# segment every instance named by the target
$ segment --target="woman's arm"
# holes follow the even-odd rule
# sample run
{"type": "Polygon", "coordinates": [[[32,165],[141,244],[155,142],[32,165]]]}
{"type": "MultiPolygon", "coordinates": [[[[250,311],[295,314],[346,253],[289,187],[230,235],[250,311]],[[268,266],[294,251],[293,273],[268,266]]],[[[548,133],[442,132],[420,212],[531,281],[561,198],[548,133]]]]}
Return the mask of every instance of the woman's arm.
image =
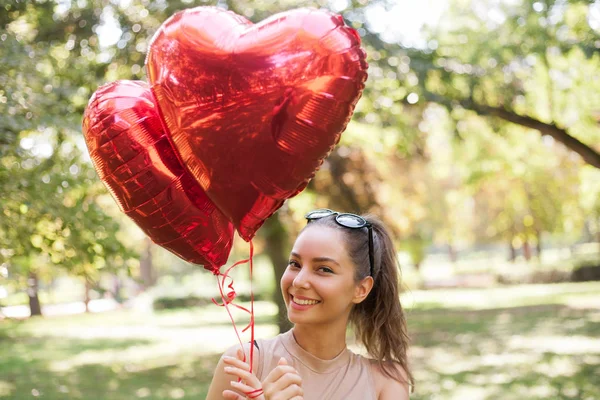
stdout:
{"type": "Polygon", "coordinates": [[[378,400],[409,400],[409,389],[407,384],[404,384],[388,377],[389,382],[386,383],[382,389],[379,395],[378,400]]]}
{"type": "Polygon", "coordinates": [[[393,368],[397,369],[398,373],[402,376],[406,383],[401,382],[386,375],[378,364],[377,362],[372,362],[371,367],[376,388],[377,396],[378,400],[409,400],[409,387],[407,374],[399,364],[394,363],[393,368]]]}
{"type": "MultiPolygon", "coordinates": [[[[223,356],[236,357],[236,354],[240,347],[237,345],[226,350],[216,366],[212,381],[207,395],[206,400],[224,400],[223,391],[228,390],[233,390],[230,382],[236,380],[238,376],[227,374],[224,369],[226,365],[223,359],[223,356]]],[[[257,366],[258,360],[258,352],[255,350],[253,362],[254,370],[257,366]]],[[[247,358],[249,357],[249,344],[244,344],[244,352],[247,358]]]]}

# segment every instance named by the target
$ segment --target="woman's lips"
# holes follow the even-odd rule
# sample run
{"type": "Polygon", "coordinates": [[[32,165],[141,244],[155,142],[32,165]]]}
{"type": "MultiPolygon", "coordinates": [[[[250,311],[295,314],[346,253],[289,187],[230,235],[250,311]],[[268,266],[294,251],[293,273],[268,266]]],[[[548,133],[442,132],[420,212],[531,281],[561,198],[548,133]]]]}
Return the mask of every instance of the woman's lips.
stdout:
{"type": "Polygon", "coordinates": [[[303,311],[313,307],[321,303],[320,302],[320,301],[312,299],[307,298],[302,296],[294,296],[290,294],[290,303],[291,307],[297,310],[303,311]],[[308,300],[312,302],[308,304],[301,304],[296,301],[301,301],[303,300],[308,300]]]}

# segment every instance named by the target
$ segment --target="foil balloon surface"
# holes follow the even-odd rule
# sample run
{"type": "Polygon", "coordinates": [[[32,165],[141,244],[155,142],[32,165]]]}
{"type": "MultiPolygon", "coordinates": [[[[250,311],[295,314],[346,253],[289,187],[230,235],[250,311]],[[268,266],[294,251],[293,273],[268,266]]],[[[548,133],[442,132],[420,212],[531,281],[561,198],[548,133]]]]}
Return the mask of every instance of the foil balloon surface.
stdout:
{"type": "Polygon", "coordinates": [[[302,191],[338,141],[349,120],[364,87],[367,66],[358,33],[344,24],[342,17],[324,10],[298,9],[275,15],[255,25],[246,19],[229,11],[212,7],[199,7],[176,13],[160,27],[150,44],[146,62],[150,85],[170,137],[184,165],[217,207],[233,222],[241,237],[249,241],[262,223],[280,207],[284,201],[302,191]]]}
{"type": "Polygon", "coordinates": [[[232,224],[214,205],[179,160],[163,128],[151,91],[146,82],[132,81],[120,81],[100,87],[92,97],[84,114],[83,131],[92,161],[101,179],[106,185],[122,211],[126,214],[155,242],[187,261],[203,265],[208,269],[215,272],[226,262],[232,245],[234,229],[232,224]]]}
{"type": "Polygon", "coordinates": [[[198,7],[178,12],[163,23],[151,41],[146,60],[149,84],[137,81],[121,81],[103,86],[92,96],[84,115],[83,130],[92,160],[99,175],[123,211],[135,221],[153,241],[192,263],[201,264],[216,273],[228,258],[235,227],[244,240],[251,240],[262,223],[288,199],[302,191],[336,144],[350,119],[364,87],[367,65],[357,32],[344,25],[342,17],[323,10],[299,9],[276,15],[256,24],[229,11],[212,7],[198,7]]]}

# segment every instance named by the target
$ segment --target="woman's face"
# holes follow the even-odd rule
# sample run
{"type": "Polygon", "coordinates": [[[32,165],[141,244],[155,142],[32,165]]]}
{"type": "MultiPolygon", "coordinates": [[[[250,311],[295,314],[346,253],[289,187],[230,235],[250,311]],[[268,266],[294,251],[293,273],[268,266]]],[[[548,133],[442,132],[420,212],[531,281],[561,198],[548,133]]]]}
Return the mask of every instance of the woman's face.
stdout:
{"type": "Polygon", "coordinates": [[[341,230],[315,225],[306,228],[298,237],[291,252],[288,266],[281,279],[282,292],[287,308],[289,320],[295,324],[307,323],[314,324],[324,324],[342,320],[347,321],[352,305],[363,300],[370,290],[372,280],[368,278],[359,284],[355,283],[354,277],[355,267],[346,250],[341,230]]]}

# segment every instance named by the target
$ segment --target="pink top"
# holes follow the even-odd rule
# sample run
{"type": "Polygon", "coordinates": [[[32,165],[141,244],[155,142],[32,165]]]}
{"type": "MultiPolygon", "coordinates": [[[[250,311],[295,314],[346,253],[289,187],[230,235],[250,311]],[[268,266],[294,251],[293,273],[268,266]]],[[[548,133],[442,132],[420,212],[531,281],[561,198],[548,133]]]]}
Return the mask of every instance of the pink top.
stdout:
{"type": "Polygon", "coordinates": [[[256,375],[261,381],[265,379],[269,372],[277,366],[279,361],[282,356],[298,371],[303,380],[304,400],[376,400],[376,393],[369,360],[346,349],[332,360],[323,360],[316,357],[306,351],[299,346],[290,330],[271,339],[257,339],[258,352],[255,346],[257,361],[255,371],[256,375]]]}

